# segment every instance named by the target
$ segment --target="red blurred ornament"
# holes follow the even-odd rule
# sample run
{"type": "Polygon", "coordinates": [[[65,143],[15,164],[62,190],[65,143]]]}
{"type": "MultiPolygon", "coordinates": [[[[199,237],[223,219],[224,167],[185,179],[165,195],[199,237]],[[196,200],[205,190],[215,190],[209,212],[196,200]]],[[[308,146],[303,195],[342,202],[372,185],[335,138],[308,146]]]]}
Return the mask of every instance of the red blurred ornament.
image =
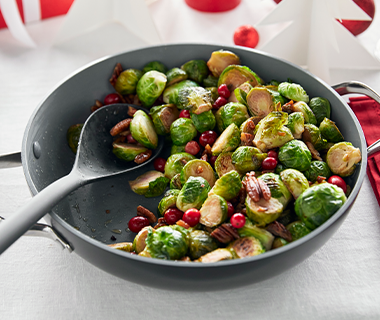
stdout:
{"type": "Polygon", "coordinates": [[[236,45],[254,48],[256,47],[259,41],[259,35],[257,31],[253,26],[249,25],[244,25],[239,27],[235,30],[233,39],[235,44],[236,45]]]}
{"type": "Polygon", "coordinates": [[[192,8],[199,11],[206,12],[222,12],[231,10],[238,6],[241,2],[241,0],[185,0],[186,4],[190,6],[192,8]]]}

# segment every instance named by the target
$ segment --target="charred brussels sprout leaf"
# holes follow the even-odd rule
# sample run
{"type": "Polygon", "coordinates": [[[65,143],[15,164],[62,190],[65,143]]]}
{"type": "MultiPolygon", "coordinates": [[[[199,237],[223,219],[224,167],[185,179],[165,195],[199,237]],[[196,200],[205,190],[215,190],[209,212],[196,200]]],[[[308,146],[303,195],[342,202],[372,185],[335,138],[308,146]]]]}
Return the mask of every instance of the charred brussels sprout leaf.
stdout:
{"type": "Polygon", "coordinates": [[[221,50],[217,51],[214,51],[211,55],[210,59],[208,60],[207,65],[214,77],[219,77],[223,71],[227,67],[230,65],[240,65],[240,59],[237,55],[232,52],[228,51],[221,50]]]}
{"type": "Polygon", "coordinates": [[[211,187],[213,187],[216,181],[215,174],[210,164],[206,161],[198,159],[194,159],[186,163],[182,170],[180,174],[180,180],[182,185],[186,183],[186,182],[191,176],[195,177],[199,176],[205,178],[211,187]]]}
{"type": "Polygon", "coordinates": [[[108,244],[109,247],[119,250],[127,252],[133,252],[133,244],[130,242],[120,242],[122,243],[108,244]]]}
{"type": "Polygon", "coordinates": [[[174,104],[179,108],[184,108],[180,105],[179,100],[179,91],[184,88],[189,87],[196,87],[200,86],[195,82],[190,80],[184,80],[169,86],[164,90],[163,95],[163,101],[166,103],[170,104],[174,104]]]}
{"type": "Polygon", "coordinates": [[[170,131],[171,138],[173,143],[177,145],[184,145],[188,142],[192,140],[196,137],[197,133],[196,127],[194,125],[191,119],[185,118],[179,118],[176,120],[171,124],[170,131]]]}
{"type": "Polygon", "coordinates": [[[230,92],[232,92],[243,83],[247,82],[253,87],[259,84],[263,83],[259,76],[247,67],[238,65],[230,65],[224,69],[219,78],[218,83],[218,87],[223,84],[226,84],[230,92]]]}
{"type": "Polygon", "coordinates": [[[164,74],[167,72],[167,68],[162,62],[158,61],[152,61],[148,63],[143,67],[143,73],[146,73],[150,71],[157,71],[164,74]]]}
{"type": "Polygon", "coordinates": [[[361,160],[361,153],[359,148],[355,148],[351,143],[347,142],[342,142],[335,144],[331,147],[327,153],[326,161],[329,167],[333,173],[345,177],[351,175],[354,173],[356,166],[361,160]]]}
{"type": "Polygon", "coordinates": [[[200,218],[200,223],[208,227],[214,227],[222,223],[227,219],[228,215],[228,206],[226,200],[220,196],[211,193],[203,204],[200,210],[201,215],[200,218]]]}
{"type": "Polygon", "coordinates": [[[136,91],[137,84],[142,76],[143,72],[137,69],[127,69],[120,74],[116,81],[115,86],[115,90],[122,95],[134,94],[136,91]]]}
{"type": "Polygon", "coordinates": [[[240,143],[240,131],[236,124],[232,123],[227,127],[217,139],[212,147],[211,151],[213,155],[218,155],[223,152],[226,152],[234,150],[240,143]]]}
{"type": "Polygon", "coordinates": [[[206,199],[209,191],[211,189],[208,183],[204,178],[200,177],[190,177],[187,181],[183,186],[177,198],[176,206],[180,210],[184,212],[189,209],[193,208],[200,209],[203,203],[206,199]]]}
{"type": "Polygon", "coordinates": [[[285,165],[286,167],[295,169],[301,171],[307,170],[310,166],[312,157],[310,152],[305,143],[299,140],[292,140],[283,145],[279,150],[278,157],[279,161],[285,165]]]}
{"type": "Polygon", "coordinates": [[[179,68],[172,68],[166,73],[167,79],[167,87],[168,87],[176,83],[183,81],[183,80],[187,80],[188,77],[186,72],[179,68]]]}
{"type": "Polygon", "coordinates": [[[200,84],[202,83],[204,79],[208,76],[209,72],[206,61],[202,60],[192,60],[187,62],[181,66],[181,69],[185,71],[190,79],[195,81],[200,84]]]}
{"type": "Polygon", "coordinates": [[[303,114],[304,120],[305,123],[309,123],[315,125],[317,124],[317,122],[314,114],[310,108],[305,102],[301,101],[294,103],[293,108],[294,111],[296,112],[300,112],[303,114]]]}
{"type": "Polygon", "coordinates": [[[83,124],[77,124],[72,126],[68,129],[66,137],[67,137],[68,144],[71,150],[76,154],[79,142],[80,136],[83,126],[83,124]]]}
{"type": "Polygon", "coordinates": [[[306,189],[310,188],[309,187],[309,183],[305,176],[299,171],[294,169],[286,169],[280,173],[281,179],[296,200],[306,189]]]}
{"type": "Polygon", "coordinates": [[[232,162],[239,173],[243,175],[247,172],[259,169],[263,160],[267,157],[267,154],[262,152],[257,148],[249,146],[241,146],[234,151],[232,155],[232,162]]]}
{"type": "Polygon", "coordinates": [[[215,126],[216,122],[215,117],[211,110],[207,111],[199,114],[191,113],[191,121],[192,119],[194,125],[199,132],[202,133],[209,130],[213,130],[215,126]]]}
{"type": "Polygon", "coordinates": [[[248,93],[246,98],[248,109],[251,115],[253,116],[266,117],[270,112],[275,111],[273,100],[272,96],[269,90],[264,87],[254,87],[248,93]]]}
{"type": "Polygon", "coordinates": [[[253,237],[244,237],[236,240],[233,243],[229,244],[227,248],[228,248],[233,251],[237,258],[244,258],[254,256],[261,254],[265,252],[265,249],[261,243],[257,238],[253,237]]]}
{"type": "Polygon", "coordinates": [[[170,179],[171,179],[176,175],[181,173],[182,169],[188,161],[190,161],[197,158],[192,155],[185,152],[181,153],[177,153],[170,156],[167,160],[165,166],[165,176],[170,179]]]}
{"type": "Polygon", "coordinates": [[[296,101],[303,101],[306,103],[310,102],[309,101],[309,97],[306,92],[301,85],[295,83],[283,82],[278,85],[278,92],[283,96],[289,99],[296,101]]]}
{"type": "Polygon", "coordinates": [[[202,84],[203,84],[204,87],[217,87],[218,83],[218,78],[211,75],[208,75],[207,78],[204,79],[202,84]]]}
{"type": "Polygon", "coordinates": [[[294,112],[288,115],[288,122],[287,126],[291,131],[295,139],[300,139],[302,136],[303,131],[304,133],[304,118],[302,113],[300,112],[294,112]]]}
{"type": "Polygon", "coordinates": [[[310,108],[313,112],[316,118],[317,124],[318,125],[322,122],[324,118],[330,118],[331,111],[331,107],[329,102],[327,99],[320,97],[315,97],[310,100],[309,105],[310,108]]]}
{"type": "Polygon", "coordinates": [[[292,236],[292,241],[294,241],[299,239],[305,236],[311,232],[311,230],[301,221],[295,221],[286,226],[287,230],[288,229],[292,236]]]}
{"type": "Polygon", "coordinates": [[[238,172],[234,170],[232,170],[223,175],[217,180],[216,181],[214,187],[211,189],[210,194],[215,194],[220,196],[227,200],[227,201],[232,199],[237,196],[242,187],[242,183],[238,172]]]}
{"type": "Polygon", "coordinates": [[[169,181],[169,179],[165,177],[161,172],[151,170],[145,173],[134,180],[129,182],[132,191],[138,194],[143,195],[147,197],[154,197],[159,195],[164,192],[169,181]]]}
{"type": "Polygon", "coordinates": [[[327,141],[336,143],[344,140],[343,136],[333,121],[327,118],[324,118],[319,127],[319,129],[322,135],[327,141]]]}
{"type": "Polygon", "coordinates": [[[310,168],[304,172],[305,177],[310,181],[313,182],[317,181],[318,176],[325,177],[327,180],[331,175],[331,171],[326,162],[320,161],[312,161],[310,168]]]}
{"type": "Polygon", "coordinates": [[[156,130],[157,134],[164,135],[169,134],[170,132],[170,127],[173,122],[179,117],[179,112],[177,108],[174,104],[166,104],[168,105],[163,105],[151,108],[150,113],[154,126],[156,130]]]}
{"type": "Polygon", "coordinates": [[[179,191],[178,189],[171,189],[166,192],[164,196],[161,200],[158,205],[158,211],[161,216],[163,216],[166,211],[167,210],[176,206],[176,202],[179,191]]]}
{"type": "Polygon", "coordinates": [[[245,225],[241,228],[238,229],[238,234],[239,232],[240,237],[254,237],[258,239],[264,247],[266,250],[270,250],[272,246],[274,240],[274,236],[269,232],[266,230],[262,228],[260,228],[253,224],[250,220],[246,220],[246,221],[245,225]]]}
{"type": "Polygon", "coordinates": [[[182,183],[180,181],[180,173],[177,174],[171,179],[170,184],[170,189],[176,190],[174,189],[176,189],[180,190],[182,187],[182,183]]]}
{"type": "Polygon", "coordinates": [[[134,115],[130,125],[130,130],[133,137],[136,140],[141,144],[148,148],[153,149],[157,148],[158,142],[158,137],[156,132],[152,121],[146,113],[142,110],[138,110],[134,115]]]}
{"type": "Polygon", "coordinates": [[[165,88],[167,79],[165,74],[157,71],[149,71],[143,75],[140,79],[137,84],[136,91],[138,96],[140,100],[144,106],[149,107],[153,105],[156,100],[161,94],[165,88]]]}
{"type": "Polygon", "coordinates": [[[207,253],[212,251],[218,248],[216,241],[212,238],[208,232],[200,230],[194,230],[190,232],[189,237],[189,255],[192,260],[198,259],[199,258],[207,253]]]}
{"type": "Polygon", "coordinates": [[[148,150],[146,147],[140,146],[134,144],[120,143],[113,143],[113,152],[116,156],[118,158],[125,161],[133,161],[137,155],[148,150]]]}
{"type": "Polygon", "coordinates": [[[309,229],[313,230],[321,225],[331,217],[335,212],[339,210],[346,200],[346,197],[342,189],[334,185],[328,183],[324,183],[309,188],[302,193],[297,199],[295,203],[295,212],[300,219],[309,229]]]}
{"type": "Polygon", "coordinates": [[[227,127],[233,123],[238,127],[245,121],[249,118],[248,110],[246,106],[240,103],[236,102],[230,102],[220,108],[217,112],[216,121],[217,121],[218,129],[221,132],[227,128],[227,127]]]}
{"type": "Polygon", "coordinates": [[[264,181],[268,186],[271,192],[271,196],[279,201],[283,206],[285,208],[288,204],[292,198],[292,196],[288,189],[282,180],[281,181],[280,175],[273,173],[267,173],[260,176],[260,179],[264,181]]]}
{"type": "Polygon", "coordinates": [[[186,87],[179,90],[178,95],[178,100],[181,109],[186,109],[196,114],[200,114],[200,113],[208,111],[212,109],[212,103],[211,92],[207,90],[202,87],[186,87]]]}

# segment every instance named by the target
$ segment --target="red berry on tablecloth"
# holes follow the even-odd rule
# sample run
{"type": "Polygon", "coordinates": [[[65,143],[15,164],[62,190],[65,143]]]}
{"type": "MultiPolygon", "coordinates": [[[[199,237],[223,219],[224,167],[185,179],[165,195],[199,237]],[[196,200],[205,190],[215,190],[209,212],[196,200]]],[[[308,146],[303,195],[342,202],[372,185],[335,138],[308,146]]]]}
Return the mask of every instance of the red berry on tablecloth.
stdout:
{"type": "Polygon", "coordinates": [[[234,33],[234,37],[233,37],[235,45],[245,46],[246,47],[255,48],[257,45],[259,41],[259,35],[257,31],[253,26],[249,25],[244,25],[237,28],[234,33]]]}

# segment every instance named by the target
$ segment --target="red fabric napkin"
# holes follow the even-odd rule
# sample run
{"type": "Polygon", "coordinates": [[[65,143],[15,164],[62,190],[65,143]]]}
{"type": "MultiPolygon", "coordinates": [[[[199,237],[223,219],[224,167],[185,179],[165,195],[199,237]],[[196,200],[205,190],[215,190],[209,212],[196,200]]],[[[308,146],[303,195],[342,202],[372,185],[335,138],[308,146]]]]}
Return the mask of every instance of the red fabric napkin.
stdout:
{"type": "MultiPolygon", "coordinates": [[[[348,99],[350,100],[349,104],[352,109],[356,115],[362,127],[366,140],[368,146],[369,146],[380,138],[380,104],[370,98],[363,96],[358,97],[352,97],[348,99]]],[[[368,157],[367,174],[378,202],[380,206],[380,154],[379,152],[368,157]]]]}

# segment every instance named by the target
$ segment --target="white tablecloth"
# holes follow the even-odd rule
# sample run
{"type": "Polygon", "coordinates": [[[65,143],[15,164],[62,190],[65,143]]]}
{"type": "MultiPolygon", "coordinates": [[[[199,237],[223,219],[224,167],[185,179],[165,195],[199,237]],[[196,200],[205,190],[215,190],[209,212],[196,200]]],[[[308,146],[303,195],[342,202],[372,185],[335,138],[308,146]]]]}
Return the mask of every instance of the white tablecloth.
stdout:
{"type": "MultiPolygon", "coordinates": [[[[293,269],[264,282],[229,291],[196,293],[165,291],[142,286],[119,279],[98,269],[75,254],[64,251],[56,244],[47,239],[24,237],[20,239],[0,257],[0,319],[231,319],[380,319],[380,234],[379,207],[367,178],[353,208],[342,226],[326,245],[308,259],[293,269]]],[[[84,37],[57,47],[52,46],[52,39],[65,18],[59,17],[28,25],[28,30],[39,46],[35,49],[28,49],[16,42],[7,30],[0,30],[0,154],[20,150],[24,129],[31,114],[43,97],[64,78],[85,64],[105,55],[145,45],[141,40],[132,38],[124,42],[121,26],[107,26],[93,33],[99,38],[96,42],[84,37]]],[[[236,27],[245,24],[254,24],[275,6],[271,1],[246,0],[234,11],[218,14],[204,14],[188,8],[182,0],[158,0],[149,7],[160,34],[164,43],[183,42],[203,42],[233,45],[232,36],[236,27]]],[[[0,170],[0,216],[8,217],[27,201],[30,196],[21,168],[0,170]]],[[[344,70],[331,70],[331,84],[347,80],[356,80],[364,82],[380,92],[380,71],[344,70]]],[[[380,38],[380,16],[376,15],[372,26],[357,39],[370,51],[374,51],[376,43],[380,38]]],[[[380,9],[380,0],[375,2],[380,9]]]]}

